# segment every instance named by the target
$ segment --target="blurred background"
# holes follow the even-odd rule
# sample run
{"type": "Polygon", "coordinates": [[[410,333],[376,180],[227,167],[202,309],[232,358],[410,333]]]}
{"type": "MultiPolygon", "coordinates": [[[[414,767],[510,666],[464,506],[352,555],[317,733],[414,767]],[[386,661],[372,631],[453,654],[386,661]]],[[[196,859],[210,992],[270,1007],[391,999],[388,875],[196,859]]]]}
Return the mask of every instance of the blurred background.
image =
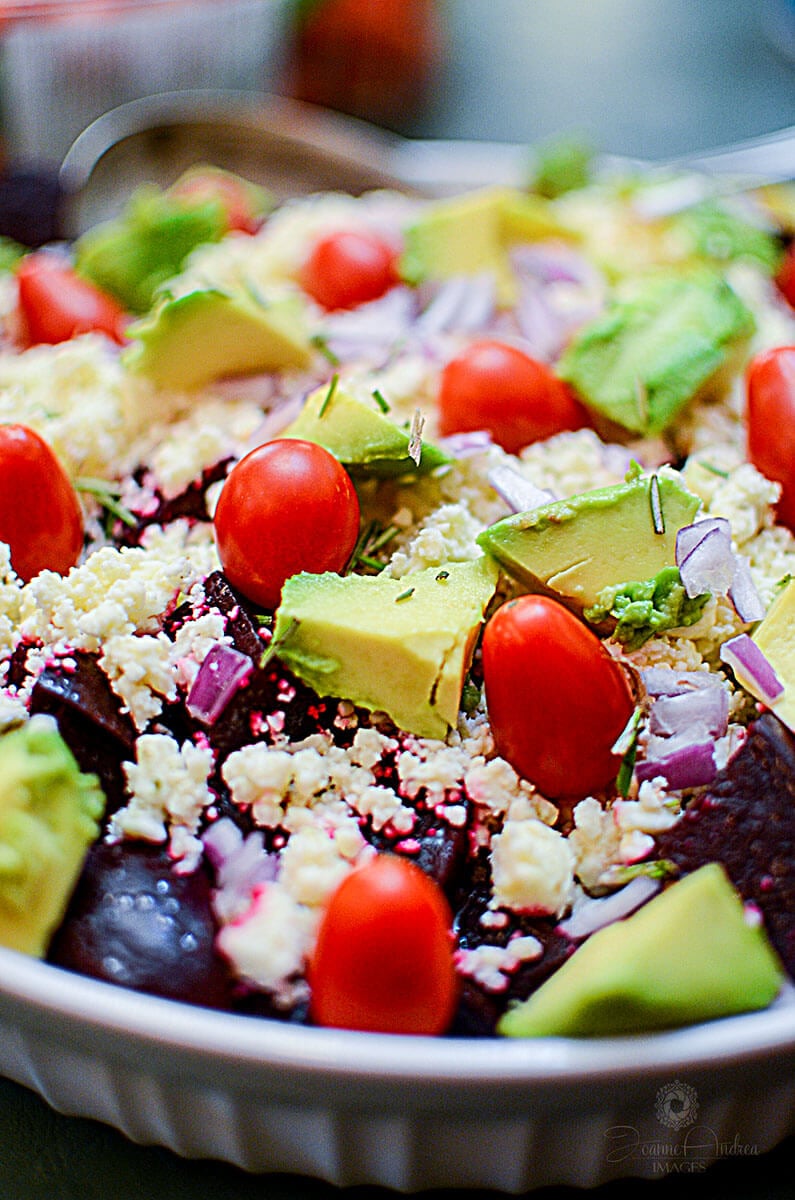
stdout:
{"type": "Polygon", "coordinates": [[[15,158],[60,160],[73,138],[94,116],[122,102],[151,93],[198,87],[284,92],[374,120],[404,134],[532,141],[575,128],[601,150],[644,157],[664,157],[770,131],[795,122],[795,0],[485,0],[95,0],[13,1],[0,5],[0,104],[7,156],[15,158]]]}

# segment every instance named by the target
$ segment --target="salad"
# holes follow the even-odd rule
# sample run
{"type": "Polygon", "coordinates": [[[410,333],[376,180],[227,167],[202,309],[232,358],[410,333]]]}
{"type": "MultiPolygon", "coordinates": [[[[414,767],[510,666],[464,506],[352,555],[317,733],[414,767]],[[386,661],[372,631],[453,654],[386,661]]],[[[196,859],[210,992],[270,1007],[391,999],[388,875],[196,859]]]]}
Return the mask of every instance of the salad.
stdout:
{"type": "Polygon", "coordinates": [[[318,195],[277,205],[257,186],[201,166],[164,191],[144,185],[121,214],[75,242],[29,252],[8,243],[0,286],[0,944],[121,986],[257,1017],[396,1033],[487,1036],[593,1035],[668,1027],[783,1003],[795,970],[795,474],[795,206],[787,188],[660,214],[644,180],[540,176],[524,191],[496,188],[434,202],[388,193],[318,195]]]}

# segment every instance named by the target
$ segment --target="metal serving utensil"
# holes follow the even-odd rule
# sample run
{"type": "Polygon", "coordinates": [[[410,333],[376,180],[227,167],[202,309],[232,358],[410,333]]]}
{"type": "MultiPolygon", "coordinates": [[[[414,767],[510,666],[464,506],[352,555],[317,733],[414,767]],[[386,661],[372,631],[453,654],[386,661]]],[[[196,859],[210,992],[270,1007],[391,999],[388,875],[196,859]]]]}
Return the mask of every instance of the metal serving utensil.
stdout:
{"type": "MultiPolygon", "coordinates": [[[[146,179],[165,187],[199,160],[235,171],[267,187],[280,198],[326,189],[357,193],[388,186],[423,196],[439,196],[489,184],[525,185],[532,170],[533,154],[528,145],[482,141],[405,138],[350,117],[281,97],[224,91],[183,91],[150,96],[121,105],[98,117],[78,136],[63,160],[59,177],[66,200],[66,232],[72,237],[119,210],[135,186],[146,179]]],[[[601,161],[604,172],[620,172],[640,168],[659,181],[648,215],[658,215],[688,206],[710,193],[724,193],[795,179],[795,126],[762,137],[661,163],[605,155],[601,161]],[[691,189],[665,191],[673,171],[691,173],[691,189]]]]}

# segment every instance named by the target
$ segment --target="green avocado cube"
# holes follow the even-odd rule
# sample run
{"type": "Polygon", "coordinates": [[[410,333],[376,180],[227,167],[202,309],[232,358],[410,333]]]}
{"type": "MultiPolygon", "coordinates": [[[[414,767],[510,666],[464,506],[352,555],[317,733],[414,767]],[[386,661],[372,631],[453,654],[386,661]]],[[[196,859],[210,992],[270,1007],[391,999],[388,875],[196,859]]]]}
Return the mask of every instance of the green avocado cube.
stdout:
{"type": "Polygon", "coordinates": [[[709,863],[672,885],[631,916],[598,930],[527,1000],[508,1010],[497,1025],[499,1033],[514,1037],[619,1035],[673,1027],[765,1008],[774,1000],[784,982],[784,970],[761,925],[748,920],[742,901],[720,864],[709,863]]]}
{"type": "Polygon", "coordinates": [[[408,474],[425,474],[451,461],[449,456],[429,443],[422,442],[418,462],[409,454],[410,430],[397,424],[373,397],[368,401],[353,395],[333,381],[308,396],[298,417],[280,436],[287,438],[299,438],[321,445],[342,462],[351,473],[383,478],[396,477],[408,474]]]}
{"type": "Polygon", "coordinates": [[[730,361],[734,352],[742,349],[755,328],[753,316],[727,282],[709,270],[685,274],[662,273],[649,276],[631,297],[614,301],[607,311],[578,331],[556,365],[556,373],[573,387],[582,401],[595,413],[630,431],[645,435],[658,435],[670,425],[682,409],[708,386],[730,361]]]}
{"type": "Polygon", "coordinates": [[[309,334],[304,324],[302,304],[297,297],[281,297],[269,302],[248,292],[230,293],[215,288],[195,290],[176,298],[166,298],[151,314],[128,328],[131,344],[123,353],[125,364],[131,372],[145,376],[158,386],[176,390],[194,390],[223,377],[306,366],[312,357],[309,334]]]}
{"type": "Polygon", "coordinates": [[[603,487],[502,519],[482,532],[477,539],[480,546],[500,563],[504,570],[529,591],[550,591],[562,596],[580,608],[596,605],[603,590],[633,579],[649,579],[675,564],[677,530],[693,521],[701,501],[684,487],[676,471],[664,468],[652,476],[639,475],[620,484],[603,487]]]}
{"type": "Polygon", "coordinates": [[[27,724],[0,736],[0,944],[41,958],[45,954],[52,935],[62,919],[90,844],[95,840],[106,801],[96,776],[82,773],[51,717],[34,716],[27,724]]]}
{"type": "Polygon", "coordinates": [[[280,661],[320,695],[338,697],[370,710],[386,712],[398,727],[423,737],[444,738],[457,722],[465,678],[483,617],[497,585],[498,569],[493,561],[483,556],[478,560],[429,568],[400,579],[372,576],[301,573],[285,581],[274,630],[280,661]]]}

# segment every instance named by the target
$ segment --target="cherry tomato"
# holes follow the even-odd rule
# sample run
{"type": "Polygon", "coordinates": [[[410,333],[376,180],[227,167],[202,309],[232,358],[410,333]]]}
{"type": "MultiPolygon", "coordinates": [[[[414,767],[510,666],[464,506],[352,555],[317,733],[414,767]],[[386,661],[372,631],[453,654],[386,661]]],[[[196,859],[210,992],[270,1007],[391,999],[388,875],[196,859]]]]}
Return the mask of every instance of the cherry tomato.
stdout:
{"type": "Polygon", "coordinates": [[[780,292],[791,307],[795,308],[795,241],[787,249],[780,263],[775,282],[780,292]]]}
{"type": "Polygon", "coordinates": [[[80,276],[67,264],[46,251],[29,255],[17,266],[18,299],[22,341],[25,345],[61,343],[86,332],[102,332],[121,345],[125,340],[126,314],[114,299],[80,276]]]}
{"type": "Polygon", "coordinates": [[[249,192],[244,181],[225,171],[208,168],[207,170],[195,169],[176,182],[170,190],[170,195],[188,202],[198,204],[212,200],[220,201],[226,217],[227,229],[252,234],[257,232],[262,225],[262,217],[253,210],[249,192]]]}
{"type": "Polygon", "coordinates": [[[299,281],[306,292],[326,310],[350,309],[379,298],[398,282],[395,248],[368,231],[343,230],[321,237],[312,247],[300,271],[299,281]]]}
{"type": "Polygon", "coordinates": [[[795,532],[795,346],[782,346],[762,353],[752,360],[747,373],[747,403],[746,408],[748,455],[750,460],[763,475],[782,484],[782,492],[777,507],[778,520],[795,532]]]}
{"type": "Polygon", "coordinates": [[[223,570],[232,585],[254,601],[270,609],[277,607],[284,581],[297,572],[341,571],[348,561],[358,539],[360,514],[358,497],[346,470],[327,450],[313,443],[297,439],[278,439],[259,446],[234,465],[222,489],[214,516],[215,536],[223,570]]]}
{"type": "Polygon", "coordinates": [[[322,918],[308,976],[311,989],[310,1012],[313,1020],[320,1025],[378,1032],[437,1035],[446,1031],[453,1017],[458,992],[449,906],[439,886],[416,865],[395,855],[381,855],[346,876],[331,897],[322,918]]]}
{"type": "Polygon", "coordinates": [[[547,365],[532,358],[517,347],[494,340],[480,340],[472,343],[446,365],[442,373],[438,399],[440,432],[444,435],[486,429],[495,441],[510,453],[518,453],[524,446],[567,430],[574,430],[590,424],[588,415],[566,383],[556,377],[547,365]]]}
{"type": "Polygon", "coordinates": [[[482,645],[485,694],[496,748],[515,770],[550,798],[582,797],[607,785],[616,776],[621,760],[611,749],[633,712],[633,701],[624,673],[593,633],[563,605],[545,596],[526,595],[502,605],[486,625],[482,645]]]}
{"type": "Polygon", "coordinates": [[[30,428],[17,424],[2,424],[0,428],[0,540],[9,545],[12,566],[19,577],[27,582],[45,568],[64,575],[78,561],[83,545],[83,514],[77,495],[63,467],[48,443],[30,428]]]}

